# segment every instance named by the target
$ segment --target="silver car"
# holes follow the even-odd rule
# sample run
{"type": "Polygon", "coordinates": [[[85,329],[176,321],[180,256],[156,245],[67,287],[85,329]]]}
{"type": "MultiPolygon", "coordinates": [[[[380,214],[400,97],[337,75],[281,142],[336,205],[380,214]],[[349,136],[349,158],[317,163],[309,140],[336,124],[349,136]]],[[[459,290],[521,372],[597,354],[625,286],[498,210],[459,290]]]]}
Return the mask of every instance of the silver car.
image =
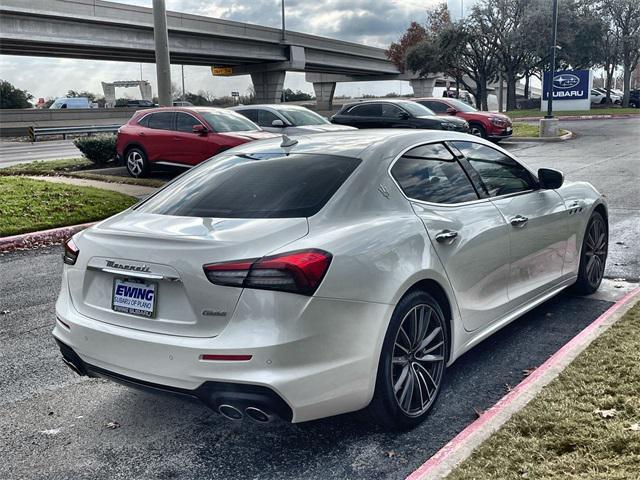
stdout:
{"type": "Polygon", "coordinates": [[[268,105],[246,105],[229,108],[247,117],[266,131],[291,135],[318,133],[351,130],[357,129],[349,126],[332,124],[326,118],[307,108],[295,105],[277,104],[270,104],[268,105]]]}
{"type": "Polygon", "coordinates": [[[587,182],[565,182],[561,172],[545,168],[534,173],[500,147],[474,136],[454,132],[390,129],[374,129],[271,139],[243,144],[202,163],[137,205],[76,235],[66,244],[62,286],[56,307],[55,335],[65,359],[78,373],[197,397],[225,417],[265,422],[277,417],[296,423],[368,408],[376,421],[393,428],[408,428],[423,420],[434,403],[450,365],[464,353],[502,327],[568,287],[590,294],[600,286],[607,256],[608,233],[607,206],[602,196],[587,182]]]}

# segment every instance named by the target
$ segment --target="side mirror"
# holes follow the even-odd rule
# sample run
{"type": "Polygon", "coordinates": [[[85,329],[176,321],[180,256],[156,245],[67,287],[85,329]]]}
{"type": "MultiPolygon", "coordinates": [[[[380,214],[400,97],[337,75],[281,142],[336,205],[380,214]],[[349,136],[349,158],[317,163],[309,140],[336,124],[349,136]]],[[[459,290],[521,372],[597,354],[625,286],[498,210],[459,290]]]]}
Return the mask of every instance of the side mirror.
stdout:
{"type": "Polygon", "coordinates": [[[538,171],[538,176],[541,188],[546,189],[556,189],[561,187],[563,183],[564,179],[564,175],[561,171],[553,169],[545,168],[540,168],[538,171]]]}
{"type": "Polygon", "coordinates": [[[405,120],[410,118],[410,115],[406,112],[402,112],[399,114],[399,118],[404,119],[406,119],[405,120]]]}
{"type": "Polygon", "coordinates": [[[272,121],[271,126],[274,127],[278,128],[282,128],[285,126],[283,121],[279,119],[277,119],[272,121]]]}
{"type": "Polygon", "coordinates": [[[457,111],[454,107],[448,107],[446,111],[446,113],[453,115],[454,115],[458,112],[457,111]]]}
{"type": "Polygon", "coordinates": [[[206,135],[208,132],[207,128],[204,125],[200,124],[195,124],[197,125],[193,125],[192,129],[193,133],[200,135],[206,135]]]}

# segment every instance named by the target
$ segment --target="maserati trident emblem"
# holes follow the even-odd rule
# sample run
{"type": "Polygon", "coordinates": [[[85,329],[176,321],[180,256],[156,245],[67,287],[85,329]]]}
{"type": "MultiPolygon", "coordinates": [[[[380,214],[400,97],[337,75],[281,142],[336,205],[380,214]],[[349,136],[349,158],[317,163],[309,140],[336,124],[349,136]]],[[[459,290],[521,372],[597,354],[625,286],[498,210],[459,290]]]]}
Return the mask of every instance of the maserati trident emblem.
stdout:
{"type": "Polygon", "coordinates": [[[390,195],[388,189],[384,186],[381,183],[378,188],[378,190],[384,197],[388,199],[390,195]]]}

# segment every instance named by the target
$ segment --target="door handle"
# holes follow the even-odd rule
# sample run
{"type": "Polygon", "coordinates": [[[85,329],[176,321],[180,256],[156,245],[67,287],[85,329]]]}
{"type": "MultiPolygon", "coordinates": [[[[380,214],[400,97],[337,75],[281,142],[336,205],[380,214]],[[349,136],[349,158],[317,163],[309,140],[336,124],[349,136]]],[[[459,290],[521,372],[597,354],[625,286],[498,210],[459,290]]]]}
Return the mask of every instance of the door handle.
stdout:
{"type": "Polygon", "coordinates": [[[527,223],[529,219],[528,218],[521,215],[516,216],[510,220],[511,225],[515,227],[524,227],[527,223]]]}
{"type": "Polygon", "coordinates": [[[139,132],[138,135],[141,136],[145,136],[145,133],[143,132],[139,132]]]}
{"type": "Polygon", "coordinates": [[[442,243],[452,243],[458,235],[457,231],[453,231],[447,230],[446,229],[436,234],[435,238],[437,242],[442,243]]]}

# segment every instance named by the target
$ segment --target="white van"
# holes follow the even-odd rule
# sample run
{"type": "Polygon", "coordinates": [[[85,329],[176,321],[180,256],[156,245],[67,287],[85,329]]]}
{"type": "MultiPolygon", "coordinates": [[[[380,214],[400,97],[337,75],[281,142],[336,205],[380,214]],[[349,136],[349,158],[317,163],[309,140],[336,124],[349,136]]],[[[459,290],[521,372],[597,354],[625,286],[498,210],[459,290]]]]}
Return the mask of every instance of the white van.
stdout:
{"type": "Polygon", "coordinates": [[[85,109],[93,107],[92,102],[86,97],[75,97],[71,98],[63,97],[55,100],[53,104],[48,108],[53,109],[85,109]]]}

